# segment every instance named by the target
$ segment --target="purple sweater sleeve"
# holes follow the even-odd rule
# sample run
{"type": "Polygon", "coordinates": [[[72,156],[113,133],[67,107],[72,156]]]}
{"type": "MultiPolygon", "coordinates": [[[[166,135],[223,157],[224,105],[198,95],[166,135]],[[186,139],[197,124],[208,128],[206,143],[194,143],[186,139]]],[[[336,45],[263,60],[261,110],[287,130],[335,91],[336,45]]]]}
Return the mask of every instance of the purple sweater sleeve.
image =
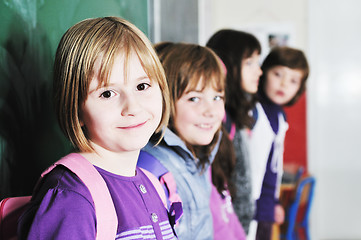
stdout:
{"type": "Polygon", "coordinates": [[[28,239],[95,239],[96,233],[95,231],[96,227],[96,218],[94,209],[91,203],[83,196],[75,192],[68,190],[52,189],[47,192],[41,204],[35,217],[29,232],[28,239]]]}
{"type": "Polygon", "coordinates": [[[36,195],[32,200],[30,206],[26,212],[21,216],[18,231],[19,239],[95,239],[96,233],[96,218],[95,211],[91,196],[89,191],[79,178],[63,167],[56,167],[47,177],[36,195]]]}

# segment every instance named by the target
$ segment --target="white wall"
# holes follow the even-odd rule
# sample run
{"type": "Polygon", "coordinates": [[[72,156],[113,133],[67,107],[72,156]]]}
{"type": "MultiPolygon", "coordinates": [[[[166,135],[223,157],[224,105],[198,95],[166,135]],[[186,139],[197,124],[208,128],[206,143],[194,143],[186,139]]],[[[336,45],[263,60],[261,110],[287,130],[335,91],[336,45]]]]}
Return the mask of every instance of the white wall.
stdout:
{"type": "Polygon", "coordinates": [[[361,143],[360,139],[361,133],[361,39],[361,17],[360,13],[361,1],[355,0],[333,1],[325,0],[309,0],[309,49],[311,64],[313,71],[308,90],[309,150],[309,168],[316,174],[318,179],[317,196],[313,213],[313,234],[320,239],[361,239],[361,180],[360,176],[361,170],[361,143]]]}
{"type": "Polygon", "coordinates": [[[361,25],[361,0],[256,0],[252,1],[240,0],[212,0],[209,13],[205,13],[204,29],[199,39],[202,45],[216,31],[222,28],[256,29],[262,26],[288,26],[293,37],[291,45],[305,51],[311,66],[311,72],[308,84],[307,98],[308,144],[308,159],[309,171],[316,176],[317,180],[315,200],[312,211],[311,220],[312,239],[361,239],[361,180],[358,176],[361,172],[361,25]]]}

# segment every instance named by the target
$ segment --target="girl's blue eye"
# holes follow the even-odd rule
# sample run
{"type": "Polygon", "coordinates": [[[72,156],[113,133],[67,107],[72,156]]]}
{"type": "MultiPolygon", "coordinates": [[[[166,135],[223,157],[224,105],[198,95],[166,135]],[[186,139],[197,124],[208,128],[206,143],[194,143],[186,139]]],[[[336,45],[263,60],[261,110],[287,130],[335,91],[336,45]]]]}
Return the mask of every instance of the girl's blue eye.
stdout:
{"type": "Polygon", "coordinates": [[[150,84],[146,83],[142,83],[137,85],[137,90],[139,91],[143,91],[149,88],[150,86],[150,84]]]}
{"type": "Polygon", "coordinates": [[[224,97],[222,96],[215,96],[214,100],[216,101],[220,101],[224,99],[224,97]]]}
{"type": "Polygon", "coordinates": [[[199,100],[199,98],[197,97],[193,97],[189,98],[189,101],[194,102],[198,102],[199,100]]]}

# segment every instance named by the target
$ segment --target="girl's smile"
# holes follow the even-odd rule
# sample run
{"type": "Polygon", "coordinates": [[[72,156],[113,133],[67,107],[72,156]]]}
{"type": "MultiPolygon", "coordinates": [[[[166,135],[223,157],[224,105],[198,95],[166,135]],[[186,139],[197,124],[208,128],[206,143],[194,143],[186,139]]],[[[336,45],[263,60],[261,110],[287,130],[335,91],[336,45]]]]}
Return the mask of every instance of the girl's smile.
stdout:
{"type": "Polygon", "coordinates": [[[126,69],[124,69],[124,57],[120,53],[115,59],[113,67],[110,74],[107,86],[99,86],[97,77],[100,66],[100,60],[95,62],[95,73],[89,87],[89,94],[82,109],[81,119],[94,148],[100,148],[109,150],[113,152],[140,151],[138,150],[144,147],[159,124],[162,116],[162,96],[159,85],[150,79],[145,72],[137,55],[131,54],[126,69]]]}
{"type": "Polygon", "coordinates": [[[196,126],[202,129],[207,130],[211,130],[213,128],[214,124],[211,124],[203,123],[201,124],[196,124],[196,126]]]}
{"type": "Polygon", "coordinates": [[[224,92],[220,92],[216,90],[211,86],[206,86],[203,90],[200,80],[196,89],[186,91],[178,100],[175,104],[176,112],[174,119],[174,125],[178,134],[188,143],[194,145],[206,145],[210,143],[214,137],[214,135],[220,127],[225,113],[223,95],[224,97],[224,92]]]}
{"type": "Polygon", "coordinates": [[[127,126],[121,127],[118,128],[122,129],[126,129],[124,130],[131,129],[129,130],[139,128],[143,126],[148,122],[146,121],[138,124],[132,124],[127,126]]]}

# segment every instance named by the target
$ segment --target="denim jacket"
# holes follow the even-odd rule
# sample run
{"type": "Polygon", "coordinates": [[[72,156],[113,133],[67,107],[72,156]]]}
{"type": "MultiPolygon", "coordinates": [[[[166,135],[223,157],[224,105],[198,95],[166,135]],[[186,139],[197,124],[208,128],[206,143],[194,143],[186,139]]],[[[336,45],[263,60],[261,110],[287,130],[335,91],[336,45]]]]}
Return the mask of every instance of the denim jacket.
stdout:
{"type": "MultiPolygon", "coordinates": [[[[166,129],[163,139],[159,145],[154,146],[154,143],[150,142],[142,149],[149,153],[159,160],[167,170],[171,172],[177,185],[177,191],[182,200],[183,215],[176,226],[176,232],[180,240],[198,240],[213,239],[213,225],[212,216],[209,203],[211,192],[211,180],[208,173],[209,163],[202,173],[201,170],[197,165],[197,161],[181,139],[169,129],[166,129]]],[[[212,162],[218,149],[219,141],[217,145],[213,150],[210,156],[210,162],[212,162]]]]}

